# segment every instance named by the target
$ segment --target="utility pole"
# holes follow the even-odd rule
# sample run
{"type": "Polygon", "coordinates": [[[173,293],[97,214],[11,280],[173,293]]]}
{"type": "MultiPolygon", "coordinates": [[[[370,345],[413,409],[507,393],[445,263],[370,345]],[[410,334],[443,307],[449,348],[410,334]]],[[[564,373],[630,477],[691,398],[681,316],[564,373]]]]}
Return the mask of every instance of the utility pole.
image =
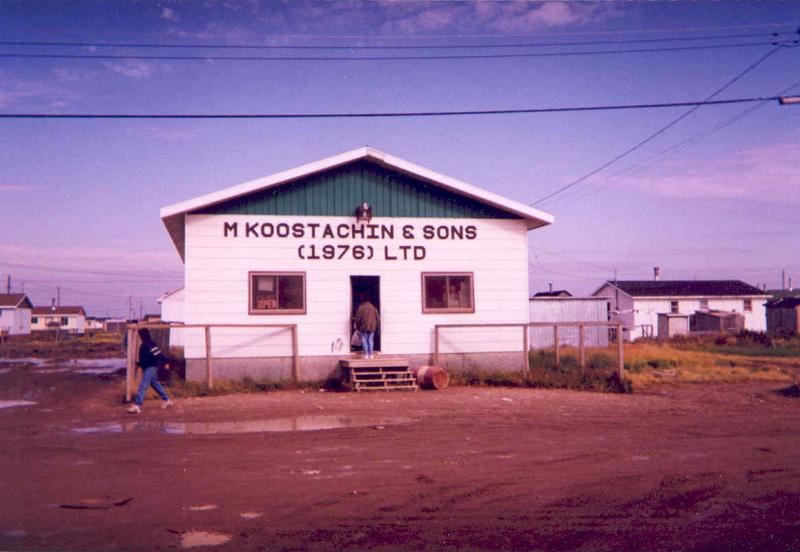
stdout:
{"type": "Polygon", "coordinates": [[[139,307],[139,320],[141,321],[143,318],[143,302],[140,298],[139,307]]]}
{"type": "Polygon", "coordinates": [[[56,306],[59,307],[60,307],[60,286],[57,286],[57,293],[56,306]]]}
{"type": "Polygon", "coordinates": [[[7,294],[10,294],[11,292],[11,277],[10,273],[7,277],[7,294]]]}
{"type": "Polygon", "coordinates": [[[782,290],[786,291],[786,273],[785,269],[783,270],[782,271],[782,290]]]}
{"type": "Polygon", "coordinates": [[[128,308],[127,319],[129,319],[129,320],[133,318],[132,296],[129,295],[128,300],[128,308]]]}

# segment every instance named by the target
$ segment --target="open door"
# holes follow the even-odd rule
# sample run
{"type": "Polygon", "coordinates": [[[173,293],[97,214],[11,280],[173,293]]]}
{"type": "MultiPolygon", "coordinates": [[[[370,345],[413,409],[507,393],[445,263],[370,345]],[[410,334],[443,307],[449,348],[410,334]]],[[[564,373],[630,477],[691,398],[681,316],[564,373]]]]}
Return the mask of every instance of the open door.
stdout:
{"type": "MultiPolygon", "coordinates": [[[[381,312],[380,299],[380,276],[351,276],[351,313],[350,317],[351,337],[354,328],[352,320],[361,301],[368,300],[381,312]]],[[[381,327],[379,327],[374,336],[374,351],[381,351],[381,327]]],[[[360,351],[362,347],[353,347],[351,344],[350,351],[360,351]]]]}

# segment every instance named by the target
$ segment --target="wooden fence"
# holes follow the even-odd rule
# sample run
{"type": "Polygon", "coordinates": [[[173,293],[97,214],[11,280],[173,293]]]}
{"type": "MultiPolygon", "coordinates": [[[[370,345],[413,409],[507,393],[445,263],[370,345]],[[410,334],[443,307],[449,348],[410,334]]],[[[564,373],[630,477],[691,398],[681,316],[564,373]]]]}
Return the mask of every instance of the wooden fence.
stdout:
{"type": "Polygon", "coordinates": [[[150,329],[167,328],[183,329],[198,328],[204,328],[204,333],[206,369],[206,384],[209,389],[213,388],[213,374],[211,328],[282,328],[291,330],[292,350],[292,378],[296,384],[300,378],[300,363],[297,328],[297,324],[185,324],[159,322],[153,323],[130,324],[127,328],[127,367],[126,390],[126,401],[130,402],[134,385],[135,369],[140,342],[137,329],[144,328],[150,329]]]}
{"type": "Polygon", "coordinates": [[[527,377],[529,372],[529,329],[533,327],[539,328],[552,327],[554,335],[555,361],[555,367],[559,366],[561,360],[560,355],[560,343],[559,334],[560,328],[571,327],[578,327],[578,335],[579,363],[582,370],[586,368],[585,327],[595,327],[616,328],[618,371],[621,380],[624,376],[624,357],[622,325],[614,322],[531,322],[526,323],[469,324],[438,324],[434,326],[434,365],[439,365],[440,347],[440,334],[442,330],[457,328],[468,328],[472,329],[481,328],[522,328],[522,367],[524,376],[527,377]]]}

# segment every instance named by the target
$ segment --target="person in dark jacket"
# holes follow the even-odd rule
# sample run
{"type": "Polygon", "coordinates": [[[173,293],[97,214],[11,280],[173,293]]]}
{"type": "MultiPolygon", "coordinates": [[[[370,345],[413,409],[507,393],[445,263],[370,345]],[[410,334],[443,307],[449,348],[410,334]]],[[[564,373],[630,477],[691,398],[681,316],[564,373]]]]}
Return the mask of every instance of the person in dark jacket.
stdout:
{"type": "Polygon", "coordinates": [[[163,387],[156,378],[157,371],[159,367],[169,369],[169,365],[166,358],[163,354],[158,346],[152,338],[147,328],[140,328],[138,332],[141,342],[139,350],[139,359],[137,364],[142,368],[142,378],[133,404],[128,408],[128,412],[136,414],[140,413],[144,398],[148,388],[152,386],[162,400],[162,408],[167,408],[173,405],[173,402],[163,387]]]}
{"type": "Polygon", "coordinates": [[[361,302],[354,317],[354,321],[357,329],[361,335],[364,354],[364,358],[371,359],[373,358],[374,335],[380,324],[380,316],[376,307],[367,299],[361,302]]]}

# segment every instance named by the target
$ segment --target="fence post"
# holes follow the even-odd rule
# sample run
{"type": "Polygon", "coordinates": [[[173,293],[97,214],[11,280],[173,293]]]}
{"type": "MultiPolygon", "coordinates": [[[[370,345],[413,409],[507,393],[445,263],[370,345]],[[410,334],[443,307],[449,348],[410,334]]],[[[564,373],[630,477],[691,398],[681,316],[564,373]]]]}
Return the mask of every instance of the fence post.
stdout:
{"type": "Polygon", "coordinates": [[[554,337],[555,359],[555,367],[558,368],[560,364],[560,358],[559,335],[559,326],[554,324],[554,337]]]}
{"type": "Polygon", "coordinates": [[[293,368],[292,377],[295,384],[299,384],[300,374],[300,366],[298,337],[297,326],[296,324],[291,326],[292,344],[293,364],[293,368]]]}
{"type": "Polygon", "coordinates": [[[622,325],[618,323],[616,327],[617,331],[618,364],[619,376],[621,382],[624,377],[624,353],[623,340],[622,325]]]}
{"type": "Polygon", "coordinates": [[[439,329],[438,325],[434,325],[434,357],[433,362],[434,366],[439,366],[439,329]]]}
{"type": "Polygon", "coordinates": [[[126,336],[126,383],[125,402],[128,403],[131,401],[133,383],[135,371],[135,353],[136,349],[135,344],[135,338],[136,332],[130,328],[125,328],[126,336]]]}
{"type": "Polygon", "coordinates": [[[523,332],[523,374],[525,379],[527,379],[529,374],[529,327],[526,323],[522,326],[523,332]]]}
{"type": "Polygon", "coordinates": [[[585,371],[586,365],[585,339],[585,329],[584,325],[580,324],[578,325],[579,333],[579,351],[580,367],[582,371],[585,371]]]}
{"type": "Polygon", "coordinates": [[[210,325],[205,325],[204,329],[205,331],[205,342],[206,356],[207,388],[212,390],[213,386],[212,358],[211,339],[210,325]]]}

